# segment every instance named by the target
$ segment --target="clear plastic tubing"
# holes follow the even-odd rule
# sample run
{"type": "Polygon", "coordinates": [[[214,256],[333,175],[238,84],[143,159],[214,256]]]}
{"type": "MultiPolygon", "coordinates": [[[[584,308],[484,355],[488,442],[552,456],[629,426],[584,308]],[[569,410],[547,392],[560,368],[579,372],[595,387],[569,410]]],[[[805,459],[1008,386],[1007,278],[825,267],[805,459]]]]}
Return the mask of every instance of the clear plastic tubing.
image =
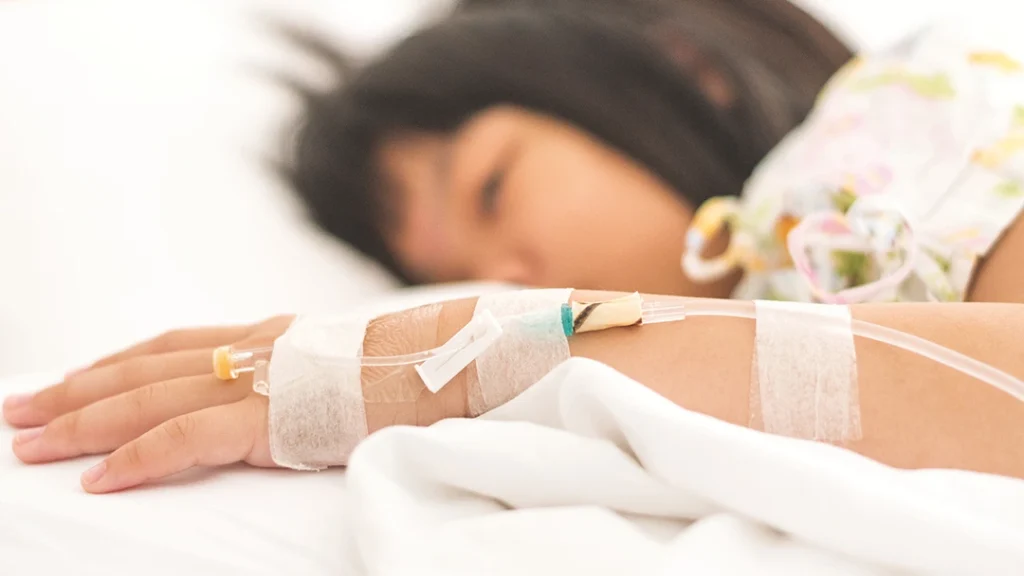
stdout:
{"type": "MultiPolygon", "coordinates": [[[[854,335],[887,344],[925,357],[993,386],[1024,402],[1024,382],[1010,374],[958,352],[914,335],[853,318],[850,325],[854,335]]],[[[642,324],[651,324],[680,321],[690,317],[704,316],[731,317],[756,320],[756,309],[752,302],[734,300],[669,299],[644,301],[641,308],[642,324]]],[[[239,374],[253,371],[258,363],[269,360],[273,348],[235,350],[226,347],[219,350],[219,370],[235,379],[239,374]]],[[[442,347],[401,356],[337,358],[332,360],[340,362],[355,362],[365,366],[388,366],[416,364],[448,351],[442,347]]],[[[824,330],[846,331],[846,324],[810,311],[806,313],[794,312],[794,321],[806,320],[814,322],[824,330]]]]}
{"type": "MultiPolygon", "coordinates": [[[[911,334],[861,320],[853,319],[850,326],[854,335],[887,344],[914,353],[954,369],[988,384],[1024,402],[1024,381],[992,366],[930,341],[911,334]]],[[[750,302],[727,300],[689,300],[686,304],[686,315],[690,317],[703,316],[732,317],[756,320],[755,306],[750,302]]],[[[794,313],[794,321],[805,320],[813,321],[823,329],[845,331],[845,324],[827,317],[821,316],[810,311],[805,314],[794,313]]]]}

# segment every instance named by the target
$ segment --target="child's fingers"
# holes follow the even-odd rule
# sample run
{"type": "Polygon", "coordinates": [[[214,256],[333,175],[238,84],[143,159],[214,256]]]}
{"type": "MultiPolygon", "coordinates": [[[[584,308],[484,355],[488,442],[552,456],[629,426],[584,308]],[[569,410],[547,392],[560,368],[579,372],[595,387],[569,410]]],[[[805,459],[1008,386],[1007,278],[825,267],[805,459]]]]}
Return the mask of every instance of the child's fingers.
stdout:
{"type": "Polygon", "coordinates": [[[209,407],[239,401],[250,393],[251,377],[228,383],[217,380],[213,375],[187,377],[154,383],[94,403],[82,409],[60,416],[49,423],[44,429],[27,431],[15,437],[13,449],[17,457],[27,463],[49,462],[89,454],[109,452],[131,441],[160,424],[176,417],[209,407]]]}
{"type": "Polygon", "coordinates": [[[61,415],[69,413],[106,398],[153,383],[194,375],[208,374],[212,372],[212,349],[182,351],[130,358],[123,362],[105,366],[71,377],[64,382],[50,387],[30,396],[11,397],[4,402],[3,411],[4,418],[11,424],[19,427],[40,426],[61,415]]]}
{"type": "Polygon", "coordinates": [[[236,341],[246,338],[253,330],[253,326],[247,325],[182,329],[170,331],[99,360],[83,370],[77,371],[73,374],[79,374],[84,371],[123,362],[129,359],[133,358],[186,350],[208,349],[230,344],[236,341]]]}
{"type": "Polygon", "coordinates": [[[174,474],[196,466],[218,466],[244,461],[257,465],[271,465],[268,447],[256,445],[266,440],[261,430],[267,426],[266,398],[254,394],[236,403],[210,408],[178,417],[166,422],[116,451],[100,464],[86,471],[82,476],[82,486],[88,492],[103,493],[121,490],[174,474]]]}

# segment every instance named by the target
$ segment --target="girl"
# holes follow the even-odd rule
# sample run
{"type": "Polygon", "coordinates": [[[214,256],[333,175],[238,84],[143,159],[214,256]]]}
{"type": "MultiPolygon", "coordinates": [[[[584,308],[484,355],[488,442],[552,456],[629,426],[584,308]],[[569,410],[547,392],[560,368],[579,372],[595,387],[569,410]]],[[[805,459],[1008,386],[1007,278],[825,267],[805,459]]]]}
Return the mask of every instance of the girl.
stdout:
{"type": "MultiPolygon", "coordinates": [[[[357,72],[321,42],[302,40],[346,75],[344,85],[326,93],[306,92],[307,117],[288,176],[320,224],[411,282],[493,279],[533,286],[571,286],[715,298],[816,300],[828,302],[985,301],[1008,304],[856,304],[853,316],[918,334],[1018,375],[1024,374],[1024,346],[1014,336],[1024,321],[1024,282],[1019,271],[1024,235],[1016,221],[1024,196],[1017,166],[1024,97],[1020,63],[988,44],[976,46],[940,32],[923,35],[885,54],[854,60],[838,73],[815,105],[815,95],[850,54],[823,27],[782,0],[588,2],[589,14],[573,10],[573,2],[472,2],[357,72]]],[[[115,450],[109,458],[83,475],[83,486],[94,493],[122,489],[199,464],[212,465],[238,461],[269,466],[266,398],[251,392],[251,379],[223,385],[208,373],[211,348],[227,344],[249,347],[269,344],[289,326],[290,316],[255,326],[176,331],[116,354],[36,395],[6,399],[4,418],[25,429],[14,442],[18,458],[34,463],[115,450]]],[[[873,343],[856,342],[864,436],[847,447],[895,466],[962,468],[1024,477],[1024,406],[1010,398],[940,366],[873,343]]],[[[753,326],[739,320],[712,318],[573,338],[572,354],[602,360],[686,408],[746,426],[753,326]]],[[[424,395],[414,404],[417,425],[467,414],[458,379],[437,395],[424,395]]],[[[366,349],[420,340],[414,314],[399,314],[385,322],[388,334],[367,330],[366,349]]],[[[469,319],[474,300],[448,302],[431,337],[442,343],[469,319]]]]}

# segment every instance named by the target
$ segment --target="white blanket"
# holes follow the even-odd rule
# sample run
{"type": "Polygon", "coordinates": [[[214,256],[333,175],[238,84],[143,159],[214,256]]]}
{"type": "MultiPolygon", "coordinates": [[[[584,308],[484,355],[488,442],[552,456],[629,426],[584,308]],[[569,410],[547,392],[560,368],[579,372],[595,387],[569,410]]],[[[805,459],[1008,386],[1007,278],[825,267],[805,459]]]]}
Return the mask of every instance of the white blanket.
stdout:
{"type": "Polygon", "coordinates": [[[771,436],[724,423],[678,407],[608,367],[586,360],[571,360],[513,402],[480,420],[449,420],[427,429],[393,428],[374,435],[356,451],[348,472],[350,531],[364,569],[373,574],[529,574],[533,575],[670,574],[1024,574],[1024,481],[946,470],[900,471],[832,446],[771,436]]]}

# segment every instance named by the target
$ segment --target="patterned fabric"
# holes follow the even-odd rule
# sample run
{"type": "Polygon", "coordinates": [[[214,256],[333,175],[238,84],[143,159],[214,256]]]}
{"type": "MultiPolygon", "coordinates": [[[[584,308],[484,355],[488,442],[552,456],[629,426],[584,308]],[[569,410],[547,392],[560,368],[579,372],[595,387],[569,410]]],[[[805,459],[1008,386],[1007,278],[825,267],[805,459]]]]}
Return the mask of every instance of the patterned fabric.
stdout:
{"type": "Polygon", "coordinates": [[[1024,208],[1024,67],[1019,60],[983,42],[970,41],[954,28],[933,28],[883,53],[854,59],[828,83],[808,121],[786,138],[760,165],[738,200],[714,200],[695,217],[695,230],[710,228],[708,223],[698,221],[708,214],[724,215],[732,231],[732,244],[725,257],[748,272],[734,294],[735,298],[838,302],[871,301],[963,301],[976,265],[1024,208]]]}

